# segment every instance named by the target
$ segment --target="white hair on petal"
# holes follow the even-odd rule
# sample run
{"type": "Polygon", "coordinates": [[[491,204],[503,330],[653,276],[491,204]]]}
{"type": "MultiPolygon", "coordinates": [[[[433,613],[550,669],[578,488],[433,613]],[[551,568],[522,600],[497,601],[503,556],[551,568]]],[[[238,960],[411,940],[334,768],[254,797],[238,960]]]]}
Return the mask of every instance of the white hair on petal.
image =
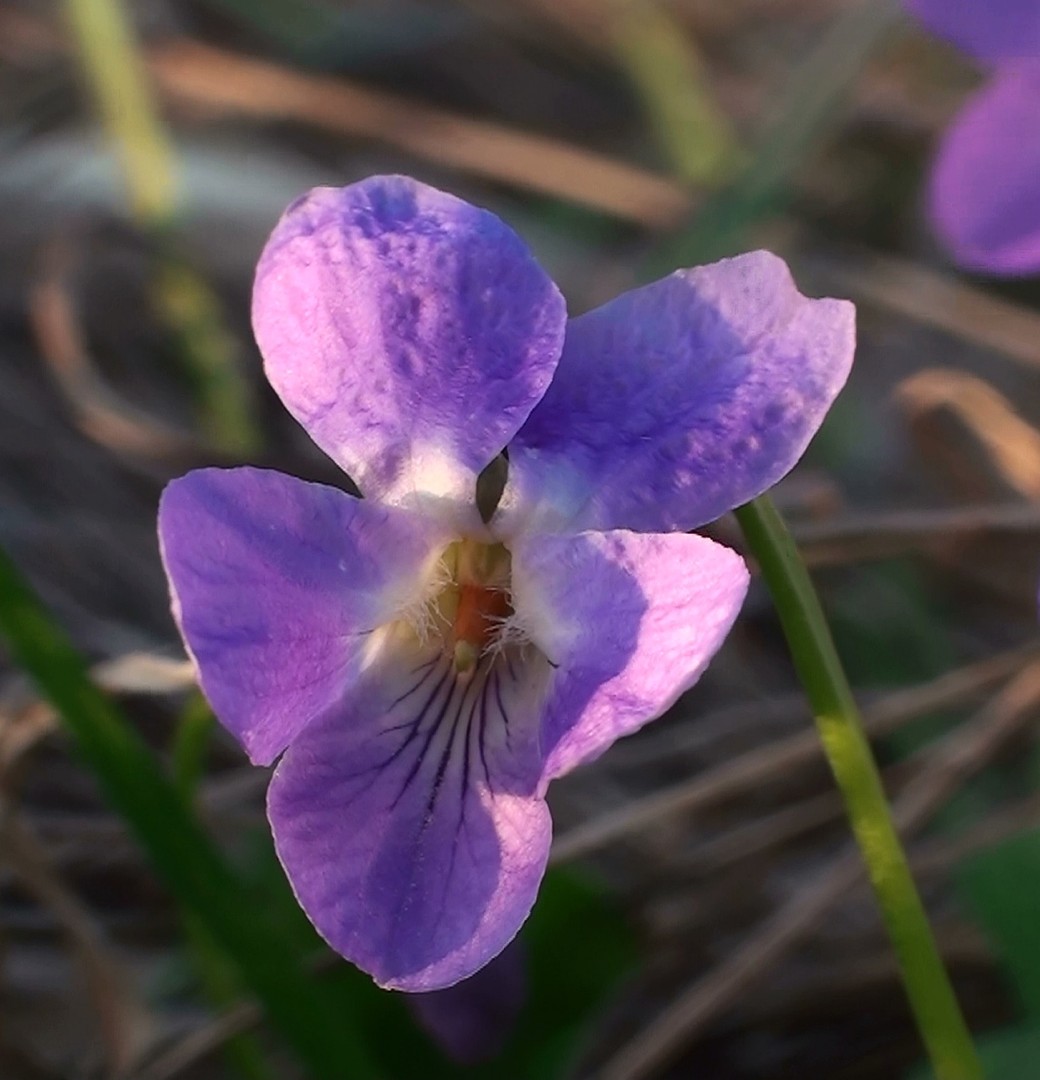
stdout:
{"type": "Polygon", "coordinates": [[[395,619],[405,623],[415,634],[421,645],[425,645],[437,633],[443,634],[448,625],[448,621],[440,605],[441,594],[453,584],[453,575],[442,552],[435,557],[424,578],[422,588],[417,597],[413,595],[400,606],[395,614],[395,619]]]}
{"type": "Polygon", "coordinates": [[[488,621],[493,624],[492,634],[485,651],[493,657],[500,655],[505,649],[511,647],[517,648],[522,652],[529,646],[533,644],[533,639],[520,615],[510,606],[509,614],[501,616],[488,616],[488,621]]]}

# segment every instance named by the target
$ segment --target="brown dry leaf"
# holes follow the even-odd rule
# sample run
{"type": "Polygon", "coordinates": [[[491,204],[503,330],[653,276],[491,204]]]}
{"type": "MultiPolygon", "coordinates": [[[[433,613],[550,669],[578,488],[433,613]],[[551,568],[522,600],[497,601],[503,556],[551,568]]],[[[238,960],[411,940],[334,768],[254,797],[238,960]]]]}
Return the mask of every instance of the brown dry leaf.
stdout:
{"type": "MultiPolygon", "coordinates": [[[[980,377],[950,369],[926,369],[903,381],[896,389],[896,400],[907,416],[911,431],[923,460],[957,497],[971,502],[1006,502],[1011,498],[1040,501],[1040,434],[999,391],[980,377]]],[[[1034,538],[1027,536],[970,536],[951,536],[941,552],[959,578],[995,597],[1018,605],[1035,595],[1036,559],[1034,538]]]]}
{"type": "Polygon", "coordinates": [[[962,494],[973,498],[995,499],[1013,492],[1031,500],[1040,499],[1040,432],[1018,414],[1009,401],[982,378],[950,369],[926,369],[903,381],[896,389],[896,400],[905,412],[923,457],[962,494]]]}

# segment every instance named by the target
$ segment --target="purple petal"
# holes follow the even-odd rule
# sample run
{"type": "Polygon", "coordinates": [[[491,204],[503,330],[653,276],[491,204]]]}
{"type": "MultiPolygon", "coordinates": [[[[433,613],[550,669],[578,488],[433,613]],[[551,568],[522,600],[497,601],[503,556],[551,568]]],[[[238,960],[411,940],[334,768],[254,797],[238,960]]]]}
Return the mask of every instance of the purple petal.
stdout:
{"type": "Polygon", "coordinates": [[[367,496],[403,503],[426,497],[472,504],[474,478],[508,442],[545,391],[559,356],[565,324],[564,300],[515,233],[492,214],[406,177],[375,177],[341,189],[317,188],[288,208],[262,254],[255,279],[253,321],[269,380],[287,407],[318,444],[352,476],[367,496]]]}
{"type": "Polygon", "coordinates": [[[1040,4],[1035,0],[905,0],[907,9],[932,31],[980,60],[991,61],[1040,57],[1040,4]]]}
{"type": "Polygon", "coordinates": [[[159,529],[163,560],[170,582],[175,618],[199,672],[200,684],[222,724],[241,741],[254,763],[269,764],[308,723],[338,707],[362,660],[370,631],[391,619],[413,600],[432,561],[448,542],[440,527],[402,510],[358,500],[338,490],[264,469],[199,470],[167,485],[160,504],[159,529]]]}
{"type": "Polygon", "coordinates": [[[1005,275],[1029,274],[1040,271],[1040,62],[1002,67],[968,102],[945,133],[932,173],[929,195],[929,210],[935,230],[958,263],[970,269],[1005,275]]]}
{"type": "Polygon", "coordinates": [[[679,534],[650,535],[620,531],[567,536],[527,535],[515,545],[513,555],[514,604],[519,621],[556,668],[543,722],[541,751],[546,755],[545,776],[549,780],[602,753],[616,740],[662,714],[698,678],[723,641],[739,611],[748,587],[748,571],[739,554],[700,536],[679,534]]]}
{"type": "Polygon", "coordinates": [[[563,356],[552,384],[510,447],[509,479],[497,528],[504,536],[529,528],[629,528],[648,532],[693,528],[762,493],[795,465],[846,379],[854,350],[854,309],[847,301],[806,299],[797,290],[783,261],[767,252],[758,252],[679,273],[624,295],[569,323],[563,356]]]}
{"type": "Polygon", "coordinates": [[[426,656],[400,654],[371,668],[339,714],[320,719],[295,740],[276,770],[267,801],[277,851],[302,907],[331,946],[386,986],[411,991],[437,990],[469,976],[507,946],[531,909],[547,860],[551,829],[548,809],[539,795],[540,765],[536,731],[547,664],[512,675],[508,665],[480,666],[470,680],[458,676],[439,646],[426,656]]]}
{"type": "Polygon", "coordinates": [[[515,939],[507,948],[473,976],[442,990],[409,995],[407,1001],[419,1023],[455,1062],[469,1065],[497,1057],[508,1039],[524,1005],[527,993],[527,975],[525,955],[520,939],[515,939]]]}

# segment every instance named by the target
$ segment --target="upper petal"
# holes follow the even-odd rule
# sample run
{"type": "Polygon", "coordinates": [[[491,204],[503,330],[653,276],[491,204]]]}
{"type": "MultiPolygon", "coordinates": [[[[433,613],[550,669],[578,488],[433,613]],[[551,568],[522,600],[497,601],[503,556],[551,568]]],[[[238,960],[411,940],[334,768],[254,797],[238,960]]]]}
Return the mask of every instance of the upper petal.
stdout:
{"type": "Polygon", "coordinates": [[[254,287],[253,324],[270,382],[288,408],[318,444],[354,478],[366,495],[401,504],[426,499],[472,504],[474,478],[514,434],[543,393],[559,357],[565,322],[564,300],[517,235],[494,215],[406,177],[376,177],[339,189],[317,188],[288,208],[261,255],[254,287]]]}
{"type": "Polygon", "coordinates": [[[198,670],[200,683],[219,720],[241,741],[254,763],[268,764],[307,724],[339,704],[370,650],[371,631],[396,616],[415,599],[447,539],[441,526],[405,511],[359,500],[337,490],[265,469],[201,469],[167,485],[159,507],[159,532],[163,560],[170,583],[175,617],[198,670]]]}
{"type": "Polygon", "coordinates": [[[808,299],[799,293],[783,260],[764,251],[679,273],[626,294],[570,322],[560,364],[552,384],[510,447],[509,476],[498,525],[503,535],[525,528],[628,528],[651,531],[693,528],[760,494],[782,477],[798,460],[847,377],[854,349],[854,308],[848,301],[808,299]]]}
{"type": "Polygon", "coordinates": [[[1035,0],[905,0],[907,9],[916,16],[931,30],[977,58],[988,61],[1033,57],[1040,58],[1040,4],[1035,0]]]}
{"type": "Polygon", "coordinates": [[[517,619],[555,667],[542,727],[545,782],[602,753],[616,740],[660,715],[696,681],[725,638],[744,600],[749,580],[745,564],[737,553],[703,537],[678,533],[654,535],[618,531],[572,535],[524,535],[513,549],[513,598],[517,619]]]}
{"type": "Polygon", "coordinates": [[[527,671],[524,679],[514,678],[508,665],[481,666],[469,680],[460,678],[439,643],[423,653],[389,652],[367,671],[338,714],[324,717],[295,740],[278,766],[269,790],[268,809],[278,853],[300,904],[331,946],[387,987],[420,992],[449,986],[477,971],[509,943],[530,911],[548,858],[551,828],[547,807],[538,792],[541,766],[536,737],[544,672],[527,671]]]}
{"type": "MultiPolygon", "coordinates": [[[[929,193],[929,210],[935,229],[958,263],[970,269],[1010,275],[1040,272],[1040,62],[1005,65],[966,104],[945,133],[933,168],[929,193]]],[[[1040,19],[1040,4],[1035,5],[1040,19]]]]}

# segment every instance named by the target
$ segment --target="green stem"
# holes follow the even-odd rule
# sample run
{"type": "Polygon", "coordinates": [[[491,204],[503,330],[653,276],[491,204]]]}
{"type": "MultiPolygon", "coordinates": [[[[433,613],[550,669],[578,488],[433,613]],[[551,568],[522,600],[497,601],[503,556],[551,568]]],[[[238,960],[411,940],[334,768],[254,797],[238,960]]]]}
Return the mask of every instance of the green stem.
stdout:
{"type": "Polygon", "coordinates": [[[981,1080],[984,1073],[938,951],[934,937],[893,822],[881,779],[856,705],[810,577],[784,523],[768,495],[739,508],[735,513],[751,550],[772,593],[799,678],[806,689],[828,760],[837,781],[898,961],[910,1004],[938,1080],[981,1080]]]}

